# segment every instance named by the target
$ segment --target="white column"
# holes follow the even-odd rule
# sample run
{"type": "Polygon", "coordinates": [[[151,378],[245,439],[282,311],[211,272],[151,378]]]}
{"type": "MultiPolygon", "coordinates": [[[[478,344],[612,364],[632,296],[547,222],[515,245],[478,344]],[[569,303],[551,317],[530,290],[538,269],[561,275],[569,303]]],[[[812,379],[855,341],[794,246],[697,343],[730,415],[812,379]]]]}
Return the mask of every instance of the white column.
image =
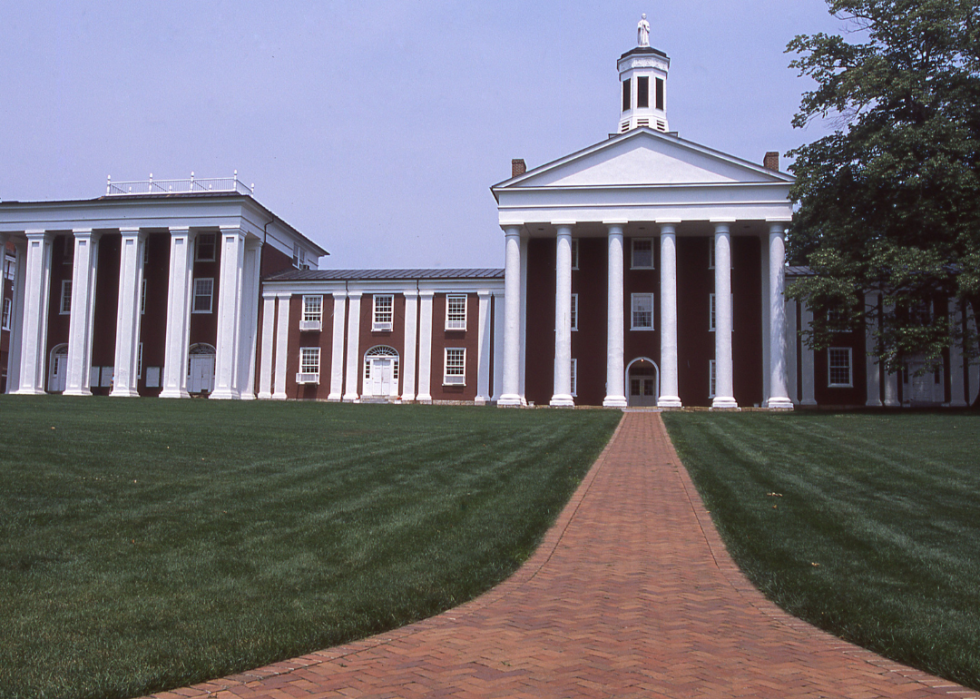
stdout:
{"type": "Polygon", "coordinates": [[[787,349],[786,357],[787,373],[789,380],[788,388],[791,401],[795,404],[800,401],[797,380],[799,376],[799,368],[797,358],[798,344],[800,340],[797,330],[797,301],[785,299],[786,318],[784,339],[787,349]]]}
{"type": "Polygon", "coordinates": [[[493,384],[491,401],[495,403],[499,400],[503,392],[504,350],[504,295],[500,292],[493,292],[492,296],[493,334],[493,384]]]}
{"type": "Polygon", "coordinates": [[[239,228],[221,229],[218,237],[221,245],[218,299],[218,314],[215,365],[215,387],[210,399],[240,399],[238,383],[238,362],[241,337],[242,283],[244,262],[245,232],[239,228]]]}
{"type": "MultiPolygon", "coordinates": [[[[882,407],[880,367],[877,358],[873,352],[876,350],[878,340],[875,334],[874,319],[865,322],[866,345],[865,349],[866,373],[866,405],[870,407],[882,407]]],[[[880,295],[876,292],[867,292],[864,297],[866,308],[877,310],[880,295]]]]}
{"type": "Polygon", "coordinates": [[[521,352],[521,247],[519,227],[514,226],[505,228],[505,302],[504,341],[503,394],[499,397],[498,407],[518,407],[522,405],[520,390],[520,369],[519,364],[521,352]]]}
{"type": "MultiPolygon", "coordinates": [[[[950,379],[951,393],[950,407],[964,407],[968,406],[965,382],[965,358],[962,352],[963,347],[953,344],[950,348],[950,379]]],[[[963,311],[959,301],[952,299],[948,302],[948,312],[956,328],[963,329],[963,311]]]]}
{"type": "Polygon", "coordinates": [[[431,393],[432,337],[432,329],[433,291],[419,291],[421,301],[419,331],[419,355],[418,360],[419,370],[417,403],[431,403],[432,399],[431,393]]]}
{"type": "Polygon", "coordinates": [[[415,400],[417,370],[418,320],[418,292],[415,288],[404,292],[405,300],[405,334],[403,358],[403,364],[401,368],[402,382],[402,390],[401,401],[410,402],[415,400]]]}
{"type": "Polygon", "coordinates": [[[712,403],[712,409],[733,409],[738,407],[733,395],[732,322],[731,269],[731,245],[730,232],[728,223],[716,223],[714,240],[715,248],[715,342],[716,393],[712,403]]]}
{"type": "Polygon", "coordinates": [[[14,241],[15,253],[15,266],[12,295],[11,310],[11,327],[8,338],[9,346],[7,366],[7,378],[6,393],[16,393],[19,387],[21,375],[20,371],[24,315],[24,306],[26,267],[26,245],[24,240],[15,237],[14,241]]]}
{"type": "Polygon", "coordinates": [[[258,309],[261,271],[261,255],[262,241],[257,238],[247,238],[245,242],[243,271],[242,276],[242,303],[241,328],[239,348],[239,366],[237,387],[243,400],[255,400],[255,382],[258,330],[258,309]]]}
{"type": "MultiPolygon", "coordinates": [[[[814,351],[804,341],[801,353],[802,395],[801,405],[812,406],[818,405],[815,399],[815,372],[814,351]]],[[[812,329],[813,311],[804,303],[802,311],[802,330],[806,331],[812,329]]]]}
{"type": "Polygon", "coordinates": [[[93,234],[91,229],[74,230],[74,249],[72,283],[72,302],[70,311],[66,387],[64,395],[91,395],[89,384],[95,308],[95,292],[97,273],[99,234],[93,234]]]}
{"type": "Polygon", "coordinates": [[[51,235],[45,231],[26,231],[27,247],[24,293],[24,313],[22,326],[20,380],[16,393],[24,395],[43,394],[45,378],[48,310],[50,291],[51,263],[51,235]]]}
{"type": "Polygon", "coordinates": [[[277,293],[277,314],[275,360],[275,375],[274,392],[272,396],[273,400],[284,400],[288,397],[286,391],[288,354],[290,349],[288,345],[289,317],[291,294],[287,292],[277,293]]]}
{"type": "Polygon", "coordinates": [[[358,378],[361,367],[359,344],[360,314],[360,308],[362,292],[349,292],[350,301],[348,318],[347,343],[346,388],[342,401],[351,402],[358,400],[358,378]]]}
{"type": "Polygon", "coordinates": [[[160,398],[188,398],[187,383],[189,339],[193,276],[193,236],[188,228],[170,228],[171,239],[166,336],[165,341],[164,380],[160,398]]]}
{"type": "Polygon", "coordinates": [[[607,300],[607,346],[606,369],[606,394],[603,401],[604,407],[626,407],[624,365],[624,344],[625,340],[623,300],[624,292],[624,268],[623,235],[624,221],[604,221],[608,229],[607,300]]]}
{"type": "Polygon", "coordinates": [[[554,392],[549,405],[554,407],[573,407],[574,403],[571,394],[571,231],[571,223],[557,223],[556,258],[555,336],[554,392]]]}
{"type": "Polygon", "coordinates": [[[519,345],[519,393],[521,404],[525,408],[528,404],[526,398],[526,379],[527,319],[527,302],[528,264],[528,246],[529,242],[527,237],[521,237],[520,242],[520,291],[519,334],[520,338],[519,345]]]}
{"type": "Polygon", "coordinates": [[[263,296],[261,361],[258,399],[272,399],[273,364],[274,352],[275,310],[275,296],[270,293],[263,296]]]}
{"type": "Polygon", "coordinates": [[[769,395],[766,405],[769,409],[793,409],[793,405],[789,397],[787,389],[785,331],[785,302],[784,298],[785,278],[785,233],[784,224],[778,223],[770,226],[768,251],[769,273],[769,336],[770,340],[769,395]]]}
{"type": "MultiPolygon", "coordinates": [[[[661,310],[660,351],[661,384],[658,406],[677,408],[682,406],[679,394],[677,322],[676,232],[674,224],[661,224],[661,242],[660,306],[661,310]]],[[[622,299],[619,307],[622,309],[622,299]]]]}
{"type": "Polygon", "coordinates": [[[491,318],[490,308],[491,296],[489,290],[479,290],[478,295],[479,302],[478,335],[478,358],[477,395],[474,402],[479,405],[484,405],[490,401],[490,365],[492,328],[490,324],[491,318]]]}
{"type": "MultiPolygon", "coordinates": [[[[884,388],[885,402],[885,406],[890,407],[900,407],[901,403],[899,399],[898,388],[899,375],[897,371],[889,373],[886,367],[885,372],[885,384],[884,388]]],[[[895,311],[894,304],[889,304],[884,307],[884,315],[893,315],[895,311]]]]}
{"type": "Polygon", "coordinates": [[[120,259],[113,386],[110,395],[114,397],[138,397],[138,352],[141,316],[139,312],[143,272],[143,250],[146,234],[137,229],[121,229],[120,259]]]}
{"type": "Polygon", "coordinates": [[[347,292],[335,292],[332,294],[333,302],[332,342],[331,359],[331,380],[328,401],[340,402],[343,397],[343,391],[345,328],[347,292]]]}

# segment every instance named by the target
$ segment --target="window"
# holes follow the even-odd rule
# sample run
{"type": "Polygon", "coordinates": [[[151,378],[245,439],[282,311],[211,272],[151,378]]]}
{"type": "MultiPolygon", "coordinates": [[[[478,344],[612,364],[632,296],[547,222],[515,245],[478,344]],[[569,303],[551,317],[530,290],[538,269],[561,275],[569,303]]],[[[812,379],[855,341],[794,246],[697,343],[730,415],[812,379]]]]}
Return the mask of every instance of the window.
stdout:
{"type": "Polygon", "coordinates": [[[665,108],[665,90],[664,92],[665,82],[662,78],[656,78],[655,88],[656,90],[655,100],[656,98],[655,106],[657,110],[663,111],[665,108]]]}
{"type": "Polygon", "coordinates": [[[827,314],[827,321],[828,327],[831,332],[850,332],[845,315],[843,310],[837,309],[830,309],[827,314]]]}
{"type": "Polygon", "coordinates": [[[213,278],[200,278],[194,280],[194,286],[193,313],[212,313],[213,278]]]}
{"type": "Polygon", "coordinates": [[[3,300],[2,315],[2,329],[6,330],[10,330],[11,326],[12,302],[10,298],[6,298],[3,300]]]}
{"type": "Polygon", "coordinates": [[[72,265],[74,260],[74,236],[69,235],[64,237],[63,265],[72,265]]]}
{"type": "Polygon", "coordinates": [[[142,375],[143,353],[143,343],[139,341],[138,345],[137,358],[137,368],[136,377],[138,381],[142,375]]]}
{"type": "Polygon", "coordinates": [[[828,348],[828,363],[829,387],[852,387],[851,348],[832,348],[828,348]]]}
{"type": "Polygon", "coordinates": [[[571,296],[571,301],[570,312],[571,314],[570,321],[571,331],[578,331],[578,294],[574,292],[571,296]]]}
{"type": "Polygon", "coordinates": [[[72,280],[62,280],[62,286],[60,304],[60,314],[70,314],[71,309],[72,287],[72,280]]]}
{"type": "Polygon", "coordinates": [[[143,257],[142,264],[144,267],[148,264],[149,258],[149,240],[143,242],[143,257]]]}
{"type": "Polygon", "coordinates": [[[631,330],[653,330],[653,311],[654,295],[650,293],[631,294],[632,318],[631,330]]]}
{"type": "Polygon", "coordinates": [[[12,281],[15,279],[15,275],[16,265],[15,258],[8,253],[5,257],[5,263],[4,272],[6,279],[12,281]]]}
{"type": "Polygon", "coordinates": [[[709,398],[714,398],[716,395],[717,378],[716,371],[716,360],[709,360],[709,398]]]}
{"type": "Polygon", "coordinates": [[[622,82],[622,111],[627,111],[631,109],[631,79],[627,79],[622,82]]]}
{"type": "Polygon", "coordinates": [[[654,265],[653,248],[653,239],[632,239],[632,246],[631,269],[652,269],[654,265]]]}
{"type": "Polygon", "coordinates": [[[466,350],[463,348],[445,348],[445,358],[444,385],[465,385],[465,358],[466,350]]]}
{"type": "Polygon", "coordinates": [[[467,295],[447,295],[447,302],[446,330],[466,330],[466,307],[467,295]]]}
{"type": "Polygon", "coordinates": [[[300,331],[317,331],[321,330],[322,324],[322,295],[303,295],[303,315],[300,324],[300,331]]]}
{"type": "Polygon", "coordinates": [[[571,242],[571,259],[572,257],[571,266],[574,271],[575,270],[579,269],[579,239],[573,238],[571,242]]]}
{"type": "Polygon", "coordinates": [[[148,365],[146,373],[146,379],[145,384],[146,388],[160,388],[160,381],[161,367],[149,367],[148,365]]]}
{"type": "Polygon", "coordinates": [[[300,349],[300,368],[296,378],[297,384],[319,384],[320,347],[306,347],[300,349]]]}
{"type": "Polygon", "coordinates": [[[373,331],[388,331],[392,330],[393,324],[393,296],[389,295],[374,295],[373,300],[374,304],[373,315],[373,331]]]}
{"type": "Polygon", "coordinates": [[[216,233],[199,233],[196,239],[196,246],[195,261],[214,261],[216,252],[216,233]]]}
{"type": "Polygon", "coordinates": [[[571,359],[570,376],[570,393],[573,397],[577,396],[577,359],[573,358],[571,359]]]}
{"type": "Polygon", "coordinates": [[[649,77],[643,76],[637,78],[637,108],[649,108],[649,77]]]}
{"type": "Polygon", "coordinates": [[[144,276],[141,283],[140,308],[140,314],[143,315],[145,314],[146,297],[147,284],[147,280],[144,276]]]}
{"type": "MultiPolygon", "coordinates": [[[[715,294],[709,294],[709,331],[716,331],[716,303],[715,294]]],[[[730,326],[734,331],[734,306],[733,295],[731,295],[732,300],[730,305],[731,307],[731,316],[732,320],[730,326]]]]}

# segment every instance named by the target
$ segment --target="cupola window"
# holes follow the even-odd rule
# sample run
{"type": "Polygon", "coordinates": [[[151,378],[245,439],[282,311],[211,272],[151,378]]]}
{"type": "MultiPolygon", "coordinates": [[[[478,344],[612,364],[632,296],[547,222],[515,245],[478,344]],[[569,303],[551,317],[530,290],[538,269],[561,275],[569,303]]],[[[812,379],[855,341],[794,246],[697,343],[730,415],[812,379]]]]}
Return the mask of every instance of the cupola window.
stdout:
{"type": "Polygon", "coordinates": [[[631,79],[628,78],[622,82],[622,88],[623,92],[622,94],[623,112],[628,111],[631,107],[631,79]]]}
{"type": "Polygon", "coordinates": [[[637,108],[649,108],[649,77],[641,76],[637,78],[637,108]]]}

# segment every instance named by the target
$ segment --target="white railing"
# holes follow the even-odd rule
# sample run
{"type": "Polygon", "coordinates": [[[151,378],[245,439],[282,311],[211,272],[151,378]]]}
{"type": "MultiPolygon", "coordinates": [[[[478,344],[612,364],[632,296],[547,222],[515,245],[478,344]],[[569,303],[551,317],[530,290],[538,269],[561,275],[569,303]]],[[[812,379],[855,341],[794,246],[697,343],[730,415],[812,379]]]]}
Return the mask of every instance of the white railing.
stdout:
{"type": "Polygon", "coordinates": [[[154,180],[151,172],[149,180],[121,182],[112,182],[111,177],[107,178],[106,196],[125,196],[155,194],[184,194],[220,192],[231,192],[254,196],[254,184],[250,186],[239,180],[236,169],[232,177],[218,178],[195,178],[193,171],[189,179],[169,180],[154,180]]]}

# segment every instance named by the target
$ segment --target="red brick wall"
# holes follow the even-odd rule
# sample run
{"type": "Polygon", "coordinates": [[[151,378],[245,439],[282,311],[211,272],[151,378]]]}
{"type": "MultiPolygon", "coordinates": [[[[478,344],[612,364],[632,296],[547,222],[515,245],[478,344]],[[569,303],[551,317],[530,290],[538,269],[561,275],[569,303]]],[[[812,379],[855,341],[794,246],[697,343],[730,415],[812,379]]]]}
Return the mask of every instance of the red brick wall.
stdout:
{"type": "Polygon", "coordinates": [[[556,256],[556,240],[552,239],[529,239],[527,246],[527,266],[525,395],[528,401],[540,405],[548,405],[553,394],[554,378],[556,256]]]}
{"type": "Polygon", "coordinates": [[[327,400],[330,390],[332,351],[332,319],[334,308],[334,300],[332,294],[323,294],[321,331],[300,331],[299,326],[303,311],[303,294],[294,294],[289,302],[288,348],[286,386],[287,397],[311,400],[327,400]],[[320,347],[320,384],[297,384],[295,378],[299,370],[300,348],[320,347]]]}
{"type": "Polygon", "coordinates": [[[708,237],[676,237],[678,349],[678,372],[679,396],[684,406],[710,406],[709,391],[710,381],[709,362],[714,356],[714,333],[709,330],[710,314],[709,295],[713,288],[714,270],[709,268],[709,245],[714,241],[708,237]]]}
{"type": "Polygon", "coordinates": [[[734,396],[739,406],[748,407],[761,404],[763,400],[762,313],[761,243],[759,238],[732,236],[732,289],[734,304],[734,320],[732,338],[734,396]]]}
{"type": "Polygon", "coordinates": [[[572,331],[572,358],[577,360],[577,395],[574,402],[579,405],[601,405],[606,395],[606,372],[607,310],[608,244],[605,238],[579,239],[579,269],[572,271],[572,292],[578,294],[578,331],[572,331]]]}
{"type": "Polygon", "coordinates": [[[142,366],[139,382],[139,392],[141,396],[158,396],[163,387],[146,388],[147,367],[160,367],[160,385],[163,381],[163,368],[165,360],[165,347],[169,285],[170,248],[171,236],[166,234],[150,234],[146,239],[147,253],[147,261],[143,271],[146,288],[144,312],[141,318],[140,339],[143,345],[142,366]]]}
{"type": "Polygon", "coordinates": [[[446,321],[447,294],[435,294],[433,301],[432,332],[432,350],[430,366],[430,394],[434,400],[459,401],[471,401],[476,398],[478,377],[478,344],[479,298],[476,293],[467,294],[467,322],[465,331],[451,331],[445,329],[446,321]],[[446,348],[465,348],[465,386],[443,386],[446,348]]]}
{"type": "Polygon", "coordinates": [[[364,293],[361,299],[359,330],[359,344],[357,362],[358,369],[357,388],[358,395],[363,395],[364,354],[371,348],[382,345],[392,347],[399,355],[399,375],[397,392],[400,396],[402,391],[404,371],[405,297],[397,293],[390,294],[393,298],[393,329],[389,331],[373,331],[374,294],[364,293]]]}

